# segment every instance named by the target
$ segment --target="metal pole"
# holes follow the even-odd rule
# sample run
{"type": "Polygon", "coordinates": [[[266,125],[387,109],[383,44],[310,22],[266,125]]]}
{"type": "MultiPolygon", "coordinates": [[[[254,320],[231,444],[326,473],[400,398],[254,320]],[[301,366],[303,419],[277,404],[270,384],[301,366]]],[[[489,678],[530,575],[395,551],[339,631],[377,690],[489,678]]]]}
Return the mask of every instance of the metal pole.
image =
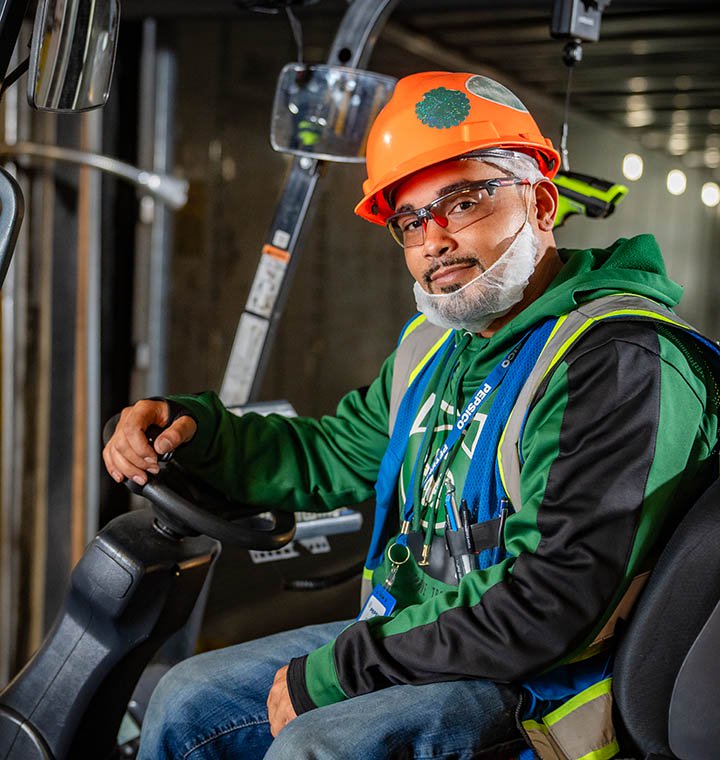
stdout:
{"type": "MultiPolygon", "coordinates": [[[[86,396],[84,437],[86,441],[85,462],[85,519],[83,547],[92,540],[99,527],[99,509],[101,462],[99,445],[101,425],[101,312],[102,178],[99,170],[83,169],[80,173],[79,220],[79,250],[85,249],[81,256],[87,269],[86,315],[86,366],[80,369],[86,373],[86,396]]],[[[81,129],[81,148],[96,152],[102,149],[102,110],[97,110],[83,115],[81,129]]]]}
{"type": "MultiPolygon", "coordinates": [[[[2,366],[0,379],[1,399],[0,411],[1,435],[0,462],[0,684],[7,683],[12,675],[11,664],[15,657],[17,610],[17,595],[16,580],[19,570],[18,546],[13,506],[16,495],[15,460],[15,447],[16,411],[14,401],[14,380],[15,350],[14,313],[17,263],[20,257],[16,253],[9,269],[1,295],[1,327],[0,345],[2,366]]],[[[5,104],[5,133],[8,140],[17,139],[17,100],[7,97],[5,104]]]]}
{"type": "MultiPolygon", "coordinates": [[[[149,346],[148,323],[149,304],[151,296],[149,285],[150,270],[151,228],[155,214],[155,202],[150,196],[141,196],[139,211],[140,218],[136,225],[133,299],[132,333],[134,352],[134,362],[129,393],[133,399],[149,395],[147,391],[151,359],[149,346]]],[[[152,157],[153,115],[155,92],[156,24],[155,19],[144,19],[142,33],[139,89],[138,164],[151,167],[152,157]]]]}
{"type": "Polygon", "coordinates": [[[12,145],[0,144],[0,157],[17,157],[19,165],[28,165],[43,164],[49,161],[59,161],[92,167],[125,180],[137,186],[142,193],[150,195],[173,208],[180,208],[186,203],[188,184],[186,180],[138,168],[114,158],[93,152],[48,144],[29,142],[19,142],[12,145]]]}
{"type": "MultiPolygon", "coordinates": [[[[67,578],[82,543],[85,532],[85,495],[83,466],[85,443],[85,360],[78,356],[86,353],[86,314],[87,272],[81,255],[86,249],[81,249],[79,220],[81,195],[79,172],[63,166],[53,167],[55,186],[51,234],[52,291],[50,324],[52,333],[52,347],[50,357],[50,424],[47,433],[47,494],[48,506],[45,518],[48,533],[47,556],[45,564],[45,602],[44,619],[45,631],[51,625],[64,597],[67,578]]],[[[81,119],[57,119],[56,139],[61,144],[80,145],[81,119]]]]}
{"type": "MultiPolygon", "coordinates": [[[[76,564],[98,527],[100,462],[98,446],[100,426],[100,322],[101,318],[100,297],[101,195],[101,177],[98,171],[85,167],[80,169],[78,191],[77,286],[75,336],[72,493],[72,564],[76,564]]],[[[98,111],[83,115],[80,127],[80,143],[84,150],[100,150],[102,138],[102,115],[98,111]]]]}
{"type": "Polygon", "coordinates": [[[87,169],[81,169],[79,174],[77,220],[77,242],[75,252],[77,265],[74,334],[74,360],[72,373],[73,387],[71,494],[70,528],[71,532],[71,567],[82,557],[87,520],[86,507],[87,496],[85,470],[88,457],[87,444],[87,411],[89,403],[88,390],[88,328],[89,314],[88,303],[89,247],[87,222],[89,201],[87,169]]]}
{"type": "MultiPolygon", "coordinates": [[[[33,561],[30,570],[30,606],[28,626],[28,649],[33,652],[40,644],[45,633],[45,590],[48,532],[47,528],[49,483],[50,433],[52,422],[51,394],[53,338],[52,322],[53,302],[53,221],[55,213],[55,186],[52,172],[44,171],[33,177],[29,202],[29,215],[28,233],[35,263],[36,280],[35,287],[36,333],[35,414],[33,514],[32,547],[33,561]]],[[[45,114],[37,120],[36,128],[40,137],[48,142],[56,140],[56,115],[45,114]]]]}
{"type": "MultiPolygon", "coordinates": [[[[19,655],[20,622],[21,560],[23,509],[23,478],[25,458],[25,391],[27,387],[27,311],[29,266],[27,228],[26,224],[21,231],[14,256],[2,292],[2,335],[0,339],[2,351],[0,418],[2,426],[0,456],[0,682],[6,682],[15,672],[19,655]]],[[[7,94],[5,104],[5,134],[7,142],[16,141],[27,126],[19,99],[18,88],[13,88],[7,94]]]]}
{"type": "MultiPolygon", "coordinates": [[[[152,297],[148,305],[148,339],[150,354],[150,363],[147,381],[147,395],[159,395],[167,391],[168,320],[168,307],[171,257],[173,241],[172,210],[165,205],[155,203],[154,214],[150,237],[150,271],[149,284],[152,297]]],[[[176,81],[176,64],[174,52],[167,47],[159,46],[156,55],[156,63],[152,168],[156,174],[165,174],[172,170],[174,159],[173,121],[174,117],[176,81]]]]}
{"type": "MultiPolygon", "coordinates": [[[[163,394],[166,390],[167,361],[169,276],[172,240],[172,212],[146,194],[140,201],[140,218],[136,234],[136,262],[133,327],[135,348],[135,366],[131,392],[132,398],[163,394]]],[[[173,164],[173,139],[172,130],[175,101],[176,66],[173,51],[158,44],[156,21],[148,18],[143,25],[143,35],[140,85],[139,164],[149,166],[156,175],[165,174],[173,164]]],[[[187,186],[185,182],[183,189],[185,194],[187,186]]]]}

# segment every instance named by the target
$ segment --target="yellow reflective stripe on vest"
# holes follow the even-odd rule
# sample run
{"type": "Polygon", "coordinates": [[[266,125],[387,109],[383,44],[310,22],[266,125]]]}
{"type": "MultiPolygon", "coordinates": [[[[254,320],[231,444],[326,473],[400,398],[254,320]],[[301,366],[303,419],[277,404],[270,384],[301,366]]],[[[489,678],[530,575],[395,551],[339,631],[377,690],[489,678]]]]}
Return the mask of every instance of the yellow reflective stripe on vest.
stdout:
{"type": "Polygon", "coordinates": [[[432,357],[436,353],[443,335],[448,335],[447,331],[429,323],[423,314],[415,317],[406,324],[400,336],[394,357],[388,412],[388,435],[392,434],[396,417],[402,400],[409,386],[411,379],[417,378],[417,373],[432,357]]]}
{"type": "Polygon", "coordinates": [[[520,468],[519,451],[520,443],[519,438],[524,418],[538,389],[546,378],[552,373],[574,343],[590,328],[609,318],[647,319],[683,330],[693,329],[690,325],[664,307],[644,297],[630,294],[615,294],[588,302],[560,318],[526,383],[522,389],[501,436],[498,448],[498,468],[502,484],[515,511],[520,511],[522,507],[519,490],[520,468]]]}
{"type": "Polygon", "coordinates": [[[426,321],[426,316],[423,314],[419,314],[413,319],[409,323],[405,329],[400,337],[399,343],[401,344],[419,325],[426,321]]]}
{"type": "Polygon", "coordinates": [[[619,750],[612,722],[612,678],[607,678],[587,688],[544,717],[541,722],[529,720],[522,723],[535,750],[543,760],[610,760],[619,750]]]}
{"type": "MultiPolygon", "coordinates": [[[[502,461],[503,443],[508,426],[507,423],[503,430],[499,441],[497,450],[498,470],[503,488],[506,494],[510,494],[505,478],[505,472],[502,461]]],[[[559,317],[553,329],[547,339],[540,353],[548,346],[569,316],[567,314],[559,317]]]]}
{"type": "Polygon", "coordinates": [[[599,750],[590,752],[577,760],[609,760],[617,755],[619,751],[619,746],[616,740],[614,742],[599,750]]]}
{"type": "Polygon", "coordinates": [[[622,309],[604,314],[598,317],[591,317],[584,323],[569,337],[564,342],[556,353],[544,374],[542,380],[553,370],[564,354],[583,333],[596,324],[608,318],[627,316],[632,317],[643,317],[651,319],[654,321],[661,321],[676,327],[687,329],[687,325],[664,316],[656,312],[637,309],[622,309]]]}
{"type": "Polygon", "coordinates": [[[413,381],[440,348],[453,330],[448,329],[441,337],[430,349],[416,366],[410,374],[407,385],[408,389],[412,385],[413,381]]]}
{"type": "Polygon", "coordinates": [[[578,708],[603,694],[610,693],[612,685],[612,678],[608,678],[595,684],[576,695],[561,706],[546,715],[544,719],[545,724],[549,726],[555,725],[577,709],[578,708]]]}

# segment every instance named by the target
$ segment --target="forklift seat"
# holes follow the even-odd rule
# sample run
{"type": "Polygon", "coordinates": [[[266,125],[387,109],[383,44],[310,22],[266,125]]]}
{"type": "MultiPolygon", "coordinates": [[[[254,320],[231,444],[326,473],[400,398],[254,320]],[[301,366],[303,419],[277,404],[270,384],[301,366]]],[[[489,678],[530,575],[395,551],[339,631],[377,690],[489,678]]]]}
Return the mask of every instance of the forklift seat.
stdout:
{"type": "Polygon", "coordinates": [[[613,685],[614,698],[620,723],[635,746],[638,758],[655,759],[707,760],[718,757],[720,750],[720,584],[720,483],[720,479],[713,483],[686,515],[667,544],[629,621],[616,654],[613,685]]]}

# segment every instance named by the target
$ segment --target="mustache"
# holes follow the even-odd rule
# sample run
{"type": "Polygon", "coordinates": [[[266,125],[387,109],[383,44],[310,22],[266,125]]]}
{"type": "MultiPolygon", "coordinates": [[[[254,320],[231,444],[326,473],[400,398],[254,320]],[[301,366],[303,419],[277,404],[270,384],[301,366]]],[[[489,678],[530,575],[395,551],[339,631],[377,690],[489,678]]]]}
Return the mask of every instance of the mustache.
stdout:
{"type": "Polygon", "coordinates": [[[428,269],[423,275],[423,279],[426,284],[429,285],[434,274],[441,269],[449,266],[466,264],[479,266],[482,271],[486,270],[478,258],[470,256],[463,256],[450,259],[446,259],[438,262],[428,269]]]}

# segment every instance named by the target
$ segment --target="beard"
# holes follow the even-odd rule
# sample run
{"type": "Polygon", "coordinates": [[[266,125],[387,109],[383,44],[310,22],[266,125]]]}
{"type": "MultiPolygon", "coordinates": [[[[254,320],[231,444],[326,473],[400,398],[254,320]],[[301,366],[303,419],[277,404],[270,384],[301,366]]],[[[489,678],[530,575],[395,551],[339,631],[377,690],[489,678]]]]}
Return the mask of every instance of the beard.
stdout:
{"type": "MultiPolygon", "coordinates": [[[[526,221],[509,247],[495,263],[465,285],[450,292],[434,294],[426,292],[417,281],[414,285],[414,293],[418,310],[424,314],[429,322],[443,328],[460,329],[475,333],[485,330],[492,322],[508,313],[522,298],[535,267],[539,242],[530,222],[526,221]]],[[[475,261],[475,259],[458,259],[457,263],[475,261]]]]}

